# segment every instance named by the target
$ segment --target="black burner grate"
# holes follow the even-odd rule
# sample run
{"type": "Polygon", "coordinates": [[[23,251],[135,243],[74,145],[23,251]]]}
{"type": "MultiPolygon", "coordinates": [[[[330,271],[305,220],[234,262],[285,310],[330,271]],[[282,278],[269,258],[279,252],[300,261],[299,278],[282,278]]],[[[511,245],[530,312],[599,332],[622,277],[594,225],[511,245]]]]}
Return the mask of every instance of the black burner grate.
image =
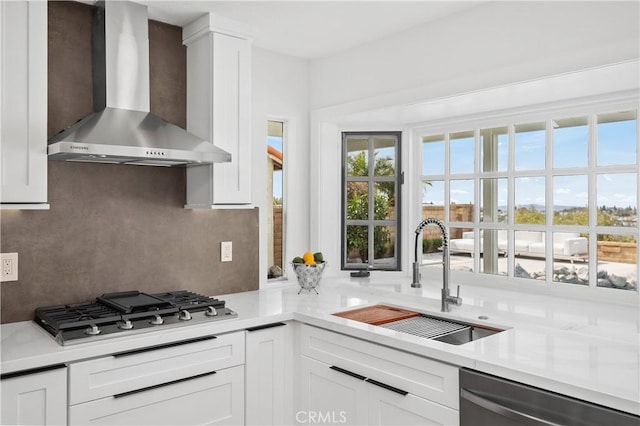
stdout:
{"type": "Polygon", "coordinates": [[[188,291],[175,291],[171,292],[152,294],[155,296],[173,304],[181,310],[188,310],[192,312],[197,312],[201,310],[204,310],[211,305],[217,309],[225,307],[225,302],[214,298],[212,298],[188,291]]]}
{"type": "Polygon", "coordinates": [[[88,303],[84,304],[61,305],[36,309],[36,320],[58,330],[81,327],[83,326],[113,323],[120,319],[120,314],[111,308],[98,303],[88,303]]]}

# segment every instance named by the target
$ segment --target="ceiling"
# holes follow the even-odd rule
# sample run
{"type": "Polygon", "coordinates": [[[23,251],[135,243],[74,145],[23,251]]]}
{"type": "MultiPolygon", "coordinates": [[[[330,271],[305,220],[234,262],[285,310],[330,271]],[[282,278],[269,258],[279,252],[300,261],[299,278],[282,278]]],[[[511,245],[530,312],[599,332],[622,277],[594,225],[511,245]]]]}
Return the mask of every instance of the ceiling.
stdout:
{"type": "Polygon", "coordinates": [[[229,1],[188,1],[134,0],[149,6],[149,18],[181,26],[186,25],[205,13],[209,12],[242,22],[252,28],[254,46],[292,56],[308,59],[322,58],[393,34],[426,22],[432,21],[477,5],[481,1],[437,1],[433,0],[409,1],[247,1],[240,0],[229,1]]]}

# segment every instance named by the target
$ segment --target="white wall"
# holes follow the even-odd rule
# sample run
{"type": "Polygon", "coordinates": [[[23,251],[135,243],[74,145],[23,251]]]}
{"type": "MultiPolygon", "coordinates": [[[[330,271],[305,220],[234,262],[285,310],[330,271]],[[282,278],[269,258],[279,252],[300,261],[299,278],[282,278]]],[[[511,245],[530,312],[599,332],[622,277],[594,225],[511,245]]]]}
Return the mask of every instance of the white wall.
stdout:
{"type": "Polygon", "coordinates": [[[638,26],[640,12],[638,2],[543,2],[501,1],[477,6],[434,22],[425,24],[387,38],[327,58],[311,61],[310,96],[312,110],[385,94],[426,86],[430,89],[419,96],[430,98],[495,86],[622,61],[638,57],[640,36],[638,26]]]}
{"type": "Polygon", "coordinates": [[[260,250],[260,287],[267,285],[267,221],[266,217],[267,199],[267,119],[285,120],[285,141],[284,154],[285,176],[285,251],[285,262],[296,253],[303,253],[309,249],[309,198],[308,194],[309,182],[309,132],[308,61],[271,52],[266,50],[254,47],[252,51],[252,143],[253,149],[252,192],[253,204],[259,208],[260,250]]]}
{"type": "MultiPolygon", "coordinates": [[[[512,111],[534,105],[638,89],[638,59],[640,55],[639,2],[524,2],[517,1],[484,4],[447,17],[327,58],[312,61],[310,66],[311,138],[310,156],[321,160],[310,164],[311,185],[323,185],[324,191],[311,194],[310,221],[314,226],[310,244],[322,246],[326,257],[339,266],[328,271],[328,275],[344,275],[339,270],[340,248],[340,132],[350,130],[403,130],[403,166],[408,184],[403,186],[403,236],[412,236],[411,227],[419,219],[407,207],[415,204],[420,192],[409,183],[416,176],[418,153],[409,149],[411,130],[417,122],[426,123],[436,118],[440,120],[460,114],[487,114],[491,111],[512,111]],[[625,71],[622,75],[615,74],[619,67],[625,71]]],[[[404,274],[409,274],[410,241],[405,237],[403,266],[404,274]]]]}

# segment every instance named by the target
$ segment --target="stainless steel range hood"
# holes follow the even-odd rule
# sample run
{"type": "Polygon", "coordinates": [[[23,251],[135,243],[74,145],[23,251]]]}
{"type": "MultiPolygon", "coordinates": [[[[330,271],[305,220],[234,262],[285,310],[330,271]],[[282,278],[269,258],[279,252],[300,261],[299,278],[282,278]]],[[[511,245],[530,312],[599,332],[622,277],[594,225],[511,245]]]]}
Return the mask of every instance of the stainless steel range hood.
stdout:
{"type": "Polygon", "coordinates": [[[94,113],[77,122],[49,140],[48,152],[50,160],[162,166],[189,166],[231,161],[231,154],[203,139],[150,113],[148,25],[147,6],[124,1],[98,2],[94,19],[93,52],[94,113]]]}

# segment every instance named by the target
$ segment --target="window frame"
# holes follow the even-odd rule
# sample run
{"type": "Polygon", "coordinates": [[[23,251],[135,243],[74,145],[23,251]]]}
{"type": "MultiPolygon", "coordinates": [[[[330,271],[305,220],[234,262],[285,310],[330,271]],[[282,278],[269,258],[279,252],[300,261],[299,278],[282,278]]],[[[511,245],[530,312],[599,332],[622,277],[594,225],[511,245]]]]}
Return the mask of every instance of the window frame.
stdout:
{"type": "Polygon", "coordinates": [[[403,241],[402,234],[402,187],[404,176],[401,166],[402,162],[401,157],[402,131],[344,131],[340,134],[342,139],[341,148],[341,178],[340,247],[341,271],[350,271],[366,269],[380,271],[402,271],[402,245],[403,241]],[[361,263],[347,263],[347,225],[359,225],[368,227],[368,255],[369,259],[375,259],[373,239],[373,229],[377,226],[395,226],[395,237],[394,252],[395,264],[390,268],[381,267],[373,262],[361,263]],[[376,177],[373,173],[375,165],[375,149],[370,140],[380,136],[392,136],[396,137],[395,150],[395,176],[392,181],[387,177],[376,177]],[[369,189],[368,220],[347,220],[347,184],[351,181],[367,181],[369,189]],[[368,137],[369,141],[367,152],[367,164],[368,172],[367,176],[347,177],[347,139],[352,136],[368,137]],[[395,218],[391,220],[373,220],[373,202],[372,198],[374,184],[378,182],[389,182],[394,181],[395,213],[395,218]]]}
{"type": "MultiPolygon", "coordinates": [[[[287,212],[288,201],[287,190],[288,166],[286,161],[287,155],[289,135],[289,123],[287,119],[279,117],[268,116],[266,120],[267,131],[266,145],[269,146],[268,137],[269,139],[269,132],[268,127],[270,121],[282,124],[282,149],[281,153],[283,158],[282,170],[282,226],[282,267],[282,275],[279,277],[268,278],[268,272],[271,265],[267,265],[267,277],[266,281],[267,285],[272,285],[282,281],[287,281],[289,273],[287,251],[287,212]]],[[[268,246],[269,242],[268,227],[267,223],[266,245],[268,246]]],[[[267,258],[269,248],[267,246],[267,258]]],[[[273,208],[271,205],[266,208],[273,208]]],[[[272,227],[271,232],[274,232],[272,227]]]]}
{"type": "MultiPolygon", "coordinates": [[[[634,172],[640,177],[640,150],[636,149],[636,160],[635,165],[597,166],[595,156],[598,115],[634,110],[636,122],[636,140],[640,142],[639,109],[637,98],[621,96],[617,99],[612,96],[596,100],[577,100],[515,111],[464,117],[412,127],[412,149],[416,157],[412,183],[418,187],[412,190],[416,204],[411,210],[415,222],[421,219],[422,197],[420,193],[423,180],[440,180],[444,182],[444,221],[447,226],[469,228],[474,232],[474,254],[480,251],[479,232],[484,229],[507,230],[509,247],[513,247],[515,230],[545,231],[545,271],[553,270],[552,244],[554,232],[574,232],[589,233],[589,259],[589,286],[581,286],[555,281],[549,276],[541,283],[537,280],[514,277],[515,262],[512,253],[508,258],[507,277],[480,272],[480,256],[474,256],[472,272],[452,271],[452,277],[461,283],[512,289],[525,288],[534,292],[557,293],[586,298],[601,297],[618,301],[637,298],[639,291],[611,291],[597,286],[597,234],[631,235],[636,237],[636,243],[640,245],[639,227],[605,227],[596,225],[597,205],[595,179],[599,173],[617,173],[634,172]],[[553,163],[553,139],[549,136],[553,131],[552,120],[588,116],[588,164],[584,167],[555,169],[553,163]],[[588,208],[590,221],[587,226],[553,224],[553,176],[586,175],[589,182],[588,208]],[[545,224],[514,224],[514,179],[527,176],[545,176],[545,224]],[[515,170],[514,147],[515,126],[522,123],[545,122],[545,168],[538,170],[515,170]],[[484,178],[507,178],[509,222],[480,222],[482,183],[484,178]],[[482,154],[480,136],[482,129],[508,128],[508,167],[506,171],[481,172],[482,154]],[[449,171],[450,157],[449,135],[470,130],[474,132],[475,165],[473,173],[451,175],[449,171]],[[475,209],[472,222],[452,222],[449,215],[450,197],[450,180],[473,179],[475,209]],[[445,135],[444,174],[422,175],[422,139],[434,135],[445,135]]],[[[636,283],[639,277],[638,266],[640,255],[636,258],[636,283]]],[[[636,188],[636,202],[640,202],[640,188],[636,188]]],[[[423,259],[423,266],[430,264],[423,259]]]]}

